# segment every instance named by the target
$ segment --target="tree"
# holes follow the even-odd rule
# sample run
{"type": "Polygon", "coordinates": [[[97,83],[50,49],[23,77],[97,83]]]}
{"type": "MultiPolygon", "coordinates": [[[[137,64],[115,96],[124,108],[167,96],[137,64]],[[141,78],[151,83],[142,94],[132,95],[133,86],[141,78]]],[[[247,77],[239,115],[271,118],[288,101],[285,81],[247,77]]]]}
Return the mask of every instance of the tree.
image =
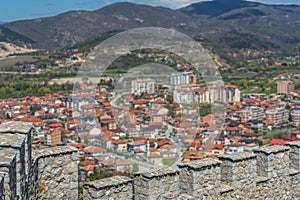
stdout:
{"type": "Polygon", "coordinates": [[[170,103],[172,103],[174,101],[173,96],[174,95],[171,94],[167,95],[167,96],[166,100],[170,103]]]}
{"type": "Polygon", "coordinates": [[[263,146],[263,141],[258,139],[255,139],[254,142],[260,146],[263,146]]]}
{"type": "Polygon", "coordinates": [[[49,94],[51,93],[51,89],[47,87],[41,87],[38,91],[38,92],[40,95],[49,94]]]}

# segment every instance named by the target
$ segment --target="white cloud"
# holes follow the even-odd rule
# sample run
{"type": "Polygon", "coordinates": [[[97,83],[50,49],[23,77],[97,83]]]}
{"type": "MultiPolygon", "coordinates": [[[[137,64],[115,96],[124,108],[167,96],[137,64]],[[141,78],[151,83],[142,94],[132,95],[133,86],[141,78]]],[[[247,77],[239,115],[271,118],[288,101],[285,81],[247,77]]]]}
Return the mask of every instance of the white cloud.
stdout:
{"type": "Polygon", "coordinates": [[[203,1],[209,1],[207,0],[133,0],[133,2],[138,3],[151,5],[156,6],[163,6],[175,9],[187,6],[193,3],[195,3],[203,1]]]}

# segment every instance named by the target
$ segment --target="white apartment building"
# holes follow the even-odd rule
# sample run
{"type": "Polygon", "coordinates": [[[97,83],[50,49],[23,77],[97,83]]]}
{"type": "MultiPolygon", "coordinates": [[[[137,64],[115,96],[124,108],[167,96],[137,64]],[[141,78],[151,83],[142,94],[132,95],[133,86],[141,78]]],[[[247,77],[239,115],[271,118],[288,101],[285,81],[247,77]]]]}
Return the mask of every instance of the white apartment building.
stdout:
{"type": "Polygon", "coordinates": [[[153,79],[149,79],[150,78],[146,79],[137,79],[132,81],[131,84],[132,82],[131,92],[134,94],[139,94],[143,93],[152,94],[155,92],[155,81],[153,79]]]}
{"type": "Polygon", "coordinates": [[[195,100],[200,103],[215,103],[217,102],[222,103],[226,103],[236,101],[240,101],[240,97],[241,97],[240,91],[238,87],[230,84],[227,84],[223,86],[212,86],[206,87],[208,86],[198,89],[196,89],[194,90],[195,94],[195,100]]]}
{"type": "Polygon", "coordinates": [[[192,104],[194,101],[194,94],[193,90],[189,88],[184,88],[186,89],[178,89],[174,90],[173,94],[173,98],[175,102],[183,104],[192,104]]]}
{"type": "Polygon", "coordinates": [[[182,85],[186,85],[194,83],[196,83],[196,79],[197,79],[196,75],[195,75],[191,72],[183,72],[181,73],[177,73],[171,74],[170,79],[170,85],[174,88],[178,88],[178,86],[182,85]]]}

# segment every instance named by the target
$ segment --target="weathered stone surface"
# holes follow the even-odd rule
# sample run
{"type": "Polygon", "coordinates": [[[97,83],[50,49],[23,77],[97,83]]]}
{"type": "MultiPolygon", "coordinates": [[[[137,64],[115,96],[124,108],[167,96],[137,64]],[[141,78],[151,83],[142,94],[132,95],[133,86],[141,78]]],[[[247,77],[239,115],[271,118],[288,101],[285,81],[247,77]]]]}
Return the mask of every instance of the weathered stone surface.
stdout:
{"type": "Polygon", "coordinates": [[[0,174],[0,200],[4,200],[5,199],[5,195],[4,182],[4,177],[5,175],[4,174],[0,174]]]}
{"type": "Polygon", "coordinates": [[[300,171],[300,142],[290,142],[285,145],[288,146],[290,150],[290,158],[289,156],[290,162],[290,168],[294,169],[292,170],[300,171]]]}
{"type": "Polygon", "coordinates": [[[275,177],[283,175],[287,175],[289,174],[290,166],[289,167],[290,161],[289,148],[285,146],[268,146],[266,147],[262,147],[261,149],[257,149],[254,151],[257,155],[257,168],[258,166],[257,172],[258,176],[261,176],[269,178],[275,177]]]}
{"type": "Polygon", "coordinates": [[[200,198],[210,197],[211,198],[217,198],[218,194],[219,194],[218,189],[220,182],[220,175],[221,169],[220,167],[221,163],[213,159],[201,159],[203,160],[193,161],[189,163],[184,163],[177,165],[180,169],[180,183],[181,193],[195,197],[200,198]]]}
{"type": "Polygon", "coordinates": [[[78,199],[78,161],[73,158],[75,158],[74,154],[77,155],[77,149],[72,147],[54,147],[34,152],[34,158],[36,158],[36,164],[33,166],[37,168],[32,170],[38,173],[36,182],[38,183],[37,189],[38,193],[37,198],[40,199],[78,199]]]}
{"type": "Polygon", "coordinates": [[[165,167],[167,168],[161,168],[149,171],[150,172],[142,173],[136,173],[134,176],[134,186],[135,192],[134,199],[138,200],[151,199],[177,199],[179,195],[180,191],[178,190],[179,186],[179,172],[176,170],[170,167],[165,167]]]}
{"type": "Polygon", "coordinates": [[[115,200],[113,199],[123,200],[132,199],[133,193],[132,183],[132,179],[122,176],[115,176],[115,177],[89,182],[88,182],[83,185],[84,193],[84,199],[90,200],[94,199],[101,200],[109,200],[107,199],[115,200]]]}
{"type": "Polygon", "coordinates": [[[32,157],[31,159],[32,151],[32,141],[31,137],[34,129],[32,123],[10,122],[0,124],[0,135],[2,135],[1,142],[2,147],[9,146],[15,148],[19,150],[19,156],[17,156],[17,162],[18,162],[17,166],[18,170],[17,174],[18,184],[17,188],[19,197],[24,199],[24,194],[26,199],[30,198],[28,196],[29,189],[27,189],[31,178],[30,173],[31,164],[32,157]],[[25,172],[22,171],[25,163],[25,172]],[[23,143],[25,147],[25,151],[24,152],[23,143]]]}
{"type": "Polygon", "coordinates": [[[4,176],[3,188],[1,189],[0,190],[5,190],[5,199],[16,199],[17,195],[16,193],[17,191],[17,187],[16,182],[17,184],[16,177],[16,160],[17,150],[10,148],[4,148],[0,147],[0,174],[3,178],[4,176]]]}
{"type": "Polygon", "coordinates": [[[289,150],[289,148],[285,146],[275,145],[271,145],[273,146],[265,146],[258,149],[255,149],[254,151],[255,153],[260,152],[270,155],[270,154],[274,154],[282,152],[285,152],[289,150]]]}
{"type": "Polygon", "coordinates": [[[228,154],[220,155],[217,157],[221,160],[229,160],[235,162],[242,161],[250,159],[256,158],[256,155],[255,155],[251,153],[245,152],[241,152],[243,153],[228,154]]]}
{"type": "MultiPolygon", "coordinates": [[[[143,173],[136,173],[133,181],[126,177],[114,177],[84,184],[84,199],[147,199],[175,199],[218,199],[222,200],[233,199],[300,199],[300,142],[292,142],[282,146],[270,146],[255,150],[255,154],[247,153],[241,153],[219,156],[219,160],[205,159],[185,164],[179,164],[180,171],[170,168],[162,168],[143,173]]],[[[78,172],[77,149],[70,147],[56,147],[34,152],[32,158],[31,145],[31,126],[23,125],[19,123],[0,124],[0,200],[17,200],[18,185],[26,191],[25,198],[30,200],[43,199],[77,199],[78,179],[78,172]]]]}
{"type": "Polygon", "coordinates": [[[11,134],[5,133],[7,134],[0,133],[0,147],[5,148],[12,148],[17,150],[16,159],[17,164],[16,168],[17,178],[17,194],[18,198],[24,199],[26,198],[25,183],[26,179],[25,170],[26,166],[25,165],[27,164],[25,160],[25,141],[26,135],[22,134],[11,134]]]}
{"type": "Polygon", "coordinates": [[[30,132],[33,127],[32,123],[28,123],[14,122],[8,122],[0,124],[0,132],[3,133],[22,133],[26,134],[30,132]]]}
{"type": "Polygon", "coordinates": [[[220,162],[213,159],[201,159],[203,160],[198,160],[187,163],[182,163],[178,164],[178,167],[181,168],[187,167],[187,168],[196,170],[199,169],[208,168],[218,166],[220,166],[221,163],[220,162]]]}

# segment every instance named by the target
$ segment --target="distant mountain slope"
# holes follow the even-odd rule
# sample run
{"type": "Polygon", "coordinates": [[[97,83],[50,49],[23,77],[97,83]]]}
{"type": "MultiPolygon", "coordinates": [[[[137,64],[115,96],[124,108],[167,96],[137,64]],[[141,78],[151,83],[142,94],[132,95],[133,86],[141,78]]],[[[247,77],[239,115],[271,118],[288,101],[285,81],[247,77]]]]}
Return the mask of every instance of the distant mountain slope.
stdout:
{"type": "Polygon", "coordinates": [[[247,7],[251,7],[253,8],[257,7],[262,4],[240,0],[215,0],[213,1],[209,1],[205,2],[195,3],[183,8],[179,9],[181,12],[192,15],[201,15],[209,17],[215,17],[223,14],[230,11],[247,7]]]}
{"type": "Polygon", "coordinates": [[[219,26],[211,28],[207,28],[207,32],[200,32],[200,36],[211,41],[217,45],[218,50],[224,51],[229,50],[229,52],[236,49],[260,49],[292,51],[299,51],[300,43],[300,6],[288,5],[268,5],[240,0],[216,0],[212,1],[196,3],[178,10],[184,13],[201,19],[206,18],[209,22],[218,24],[219,26]]]}
{"type": "Polygon", "coordinates": [[[20,21],[0,25],[0,41],[11,42],[18,44],[30,44],[33,48],[50,49],[68,48],[74,46],[85,47],[88,45],[94,45],[103,38],[122,30],[141,27],[156,27],[173,28],[190,36],[202,41],[218,53],[231,55],[236,51],[243,49],[272,50],[299,51],[300,45],[300,6],[276,6],[240,0],[217,0],[213,1],[196,3],[178,10],[174,10],[162,7],[155,7],[130,3],[116,3],[95,11],[73,11],[65,13],[52,17],[20,21]]]}
{"type": "Polygon", "coordinates": [[[25,53],[37,51],[35,49],[31,49],[18,46],[15,45],[10,43],[4,42],[0,42],[0,57],[4,55],[6,55],[14,53],[25,53]]]}
{"type": "Polygon", "coordinates": [[[19,21],[6,24],[0,27],[0,36],[2,40],[11,42],[16,38],[12,38],[7,34],[3,34],[4,30],[10,30],[15,33],[21,34],[23,37],[19,38],[26,43],[31,41],[34,47],[46,49],[53,49],[67,47],[74,45],[87,39],[93,38],[102,33],[114,30],[125,30],[140,27],[159,26],[169,28],[176,27],[183,23],[190,23],[191,17],[178,11],[175,11],[167,8],[159,7],[154,7],[129,3],[117,3],[92,12],[84,11],[74,11],[61,14],[57,16],[32,20],[19,21]]]}

